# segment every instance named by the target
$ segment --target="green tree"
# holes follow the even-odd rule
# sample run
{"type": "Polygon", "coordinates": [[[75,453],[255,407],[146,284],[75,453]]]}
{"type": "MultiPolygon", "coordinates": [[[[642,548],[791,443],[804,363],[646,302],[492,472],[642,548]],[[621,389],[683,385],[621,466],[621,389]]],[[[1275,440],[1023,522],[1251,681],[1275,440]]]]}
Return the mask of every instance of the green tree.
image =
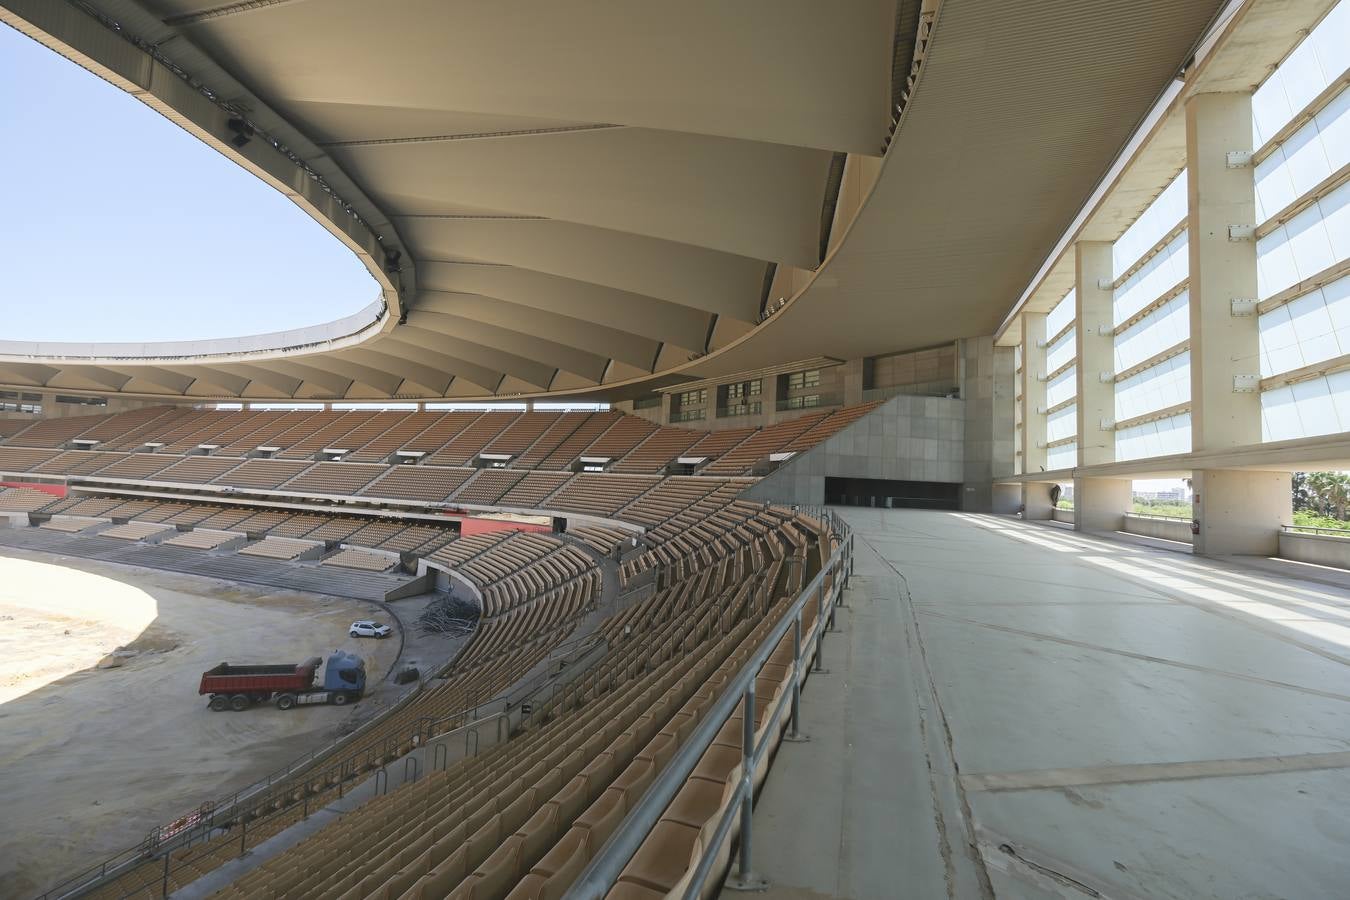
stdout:
{"type": "Polygon", "coordinates": [[[1350,504],[1350,474],[1339,472],[1307,472],[1305,484],[1312,507],[1322,514],[1343,521],[1347,519],[1347,508],[1350,504]]]}

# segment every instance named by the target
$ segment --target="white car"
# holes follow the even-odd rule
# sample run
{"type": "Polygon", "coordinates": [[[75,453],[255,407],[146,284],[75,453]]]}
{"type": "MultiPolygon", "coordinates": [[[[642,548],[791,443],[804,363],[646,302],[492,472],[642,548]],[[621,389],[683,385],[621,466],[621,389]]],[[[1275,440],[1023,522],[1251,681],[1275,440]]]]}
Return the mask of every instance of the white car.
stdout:
{"type": "Polygon", "coordinates": [[[361,620],[352,623],[349,630],[350,637],[354,638],[363,637],[370,637],[382,639],[390,636],[391,630],[389,626],[370,620],[361,620]]]}

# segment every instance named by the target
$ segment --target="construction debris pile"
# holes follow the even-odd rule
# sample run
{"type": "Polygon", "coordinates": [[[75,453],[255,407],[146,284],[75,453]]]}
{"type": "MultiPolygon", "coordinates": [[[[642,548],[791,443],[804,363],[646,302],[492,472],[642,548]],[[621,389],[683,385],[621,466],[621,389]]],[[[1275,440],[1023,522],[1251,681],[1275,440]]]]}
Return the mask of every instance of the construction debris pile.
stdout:
{"type": "Polygon", "coordinates": [[[480,609],[474,602],[449,594],[443,594],[434,599],[424,610],[418,620],[418,628],[421,634],[446,634],[452,636],[458,636],[471,632],[480,615],[480,609]]]}

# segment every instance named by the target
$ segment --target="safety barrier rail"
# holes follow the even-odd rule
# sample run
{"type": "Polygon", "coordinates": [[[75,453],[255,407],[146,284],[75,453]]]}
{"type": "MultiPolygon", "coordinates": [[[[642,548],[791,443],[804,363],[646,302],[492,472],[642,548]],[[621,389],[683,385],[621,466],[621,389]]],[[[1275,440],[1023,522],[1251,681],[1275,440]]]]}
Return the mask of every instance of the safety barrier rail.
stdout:
{"type": "MultiPolygon", "coordinates": [[[[406,695],[364,727],[302,757],[260,781],[216,803],[208,803],[151,833],[145,840],[69,878],[40,895],[38,900],[61,900],[79,896],[158,856],[164,864],[154,881],[145,881],[121,896],[130,897],[157,888],[167,898],[172,873],[195,866],[201,859],[189,860],[174,868],[173,851],[188,849],[237,830],[240,841],[221,842],[212,854],[235,856],[246,852],[250,823],[261,823],[299,808],[303,818],[309,817],[310,798],[336,788],[340,800],[350,782],[363,777],[376,779],[376,792],[387,792],[389,757],[402,747],[432,747],[432,772],[441,761],[441,749],[452,736],[463,734],[467,754],[478,754],[478,728],[493,723],[498,741],[509,709],[549,688],[554,676],[547,670],[523,684],[481,700],[473,699],[460,712],[438,719],[420,718],[410,733],[390,736],[380,744],[334,762],[328,761],[344,746],[418,697],[420,690],[406,695]],[[500,702],[503,708],[484,715],[485,707],[494,707],[500,702]]],[[[826,573],[840,571],[846,558],[851,572],[852,536],[848,536],[801,595],[775,632],[782,636],[794,611],[798,620],[813,587],[823,585],[826,573]]],[[[545,658],[550,662],[575,653],[574,662],[604,646],[593,634],[572,638],[554,648],[545,658]]],[[[829,529],[829,540],[839,540],[848,529],[832,511],[817,506],[792,508],[822,522],[829,529]]],[[[826,599],[823,590],[817,592],[822,616],[831,616],[838,594],[837,586],[826,599]]],[[[794,665],[794,710],[796,706],[798,665],[794,665]]],[[[823,639],[818,635],[815,651],[818,659],[823,639]]],[[[408,759],[401,755],[407,776],[408,759]]],[[[412,780],[420,774],[412,769],[412,780]]]]}
{"type": "Polygon", "coordinates": [[[1342,528],[1333,528],[1309,526],[1291,525],[1282,525],[1281,530],[1288,533],[1302,533],[1350,538],[1350,527],[1342,528]]]}
{"type": "Polygon", "coordinates": [[[841,520],[830,511],[812,507],[801,510],[822,520],[841,543],[723,691],[711,709],[657,777],[564,896],[566,900],[599,900],[605,896],[685,783],[725,723],[732,717],[738,704],[744,702],[741,776],[684,893],[684,900],[700,898],[722,849],[739,817],[740,845],[734,878],[744,887],[762,887],[752,868],[754,779],[756,769],[772,749],[785,709],[789,715],[789,737],[799,734],[800,686],[806,673],[804,666],[813,656],[815,671],[821,670],[826,622],[832,628],[835,608],[853,570],[853,537],[841,520]],[[767,718],[762,740],[755,741],[756,676],[789,630],[793,632],[794,648],[790,687],[767,718]],[[816,632],[813,649],[803,646],[803,612],[812,601],[817,605],[816,632]]]}

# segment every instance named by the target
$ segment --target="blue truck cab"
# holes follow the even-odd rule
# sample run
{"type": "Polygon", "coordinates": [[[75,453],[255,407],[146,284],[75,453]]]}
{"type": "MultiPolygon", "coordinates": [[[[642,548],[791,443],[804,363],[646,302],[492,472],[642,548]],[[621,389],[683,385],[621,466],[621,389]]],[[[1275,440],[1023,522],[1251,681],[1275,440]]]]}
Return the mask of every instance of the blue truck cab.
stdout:
{"type": "Polygon", "coordinates": [[[363,694],[366,683],[365,661],[360,657],[342,650],[335,650],[328,659],[324,671],[323,690],[335,692],[343,692],[355,698],[363,694]]]}

